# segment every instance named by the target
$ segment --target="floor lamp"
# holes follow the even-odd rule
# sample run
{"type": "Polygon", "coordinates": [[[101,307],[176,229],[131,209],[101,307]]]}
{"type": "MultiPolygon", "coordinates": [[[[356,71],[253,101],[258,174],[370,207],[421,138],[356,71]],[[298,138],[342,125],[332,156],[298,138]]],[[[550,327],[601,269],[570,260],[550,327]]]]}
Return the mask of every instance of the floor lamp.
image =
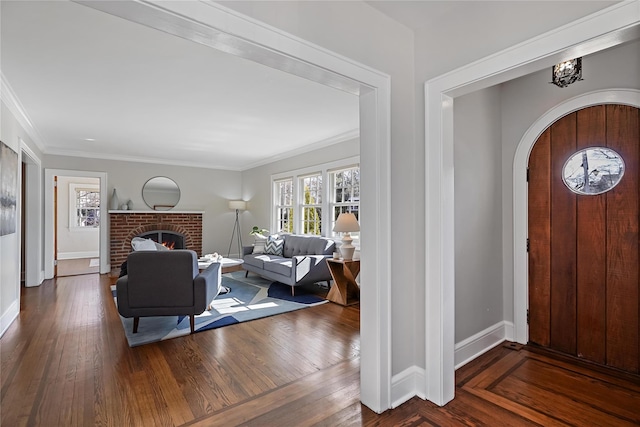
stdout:
{"type": "Polygon", "coordinates": [[[239,212],[246,209],[246,202],[241,200],[233,200],[228,202],[229,209],[235,210],[235,222],[230,241],[227,257],[230,257],[230,252],[234,239],[234,235],[236,235],[237,242],[238,248],[238,257],[242,257],[242,245],[241,230],[239,220],[239,212]]]}

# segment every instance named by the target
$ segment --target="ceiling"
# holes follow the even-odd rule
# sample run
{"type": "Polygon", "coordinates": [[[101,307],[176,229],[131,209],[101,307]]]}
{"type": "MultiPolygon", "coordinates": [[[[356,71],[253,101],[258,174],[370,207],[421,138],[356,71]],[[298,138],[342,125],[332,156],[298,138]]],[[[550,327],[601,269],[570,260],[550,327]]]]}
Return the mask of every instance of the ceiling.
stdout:
{"type": "Polygon", "coordinates": [[[1,26],[2,73],[39,134],[38,142],[45,153],[100,158],[201,166],[218,169],[243,170],[290,155],[358,136],[359,116],[357,96],[350,94],[286,73],[74,3],[57,1],[31,2],[2,1],[1,26]]]}
{"type": "MultiPolygon", "coordinates": [[[[35,141],[46,154],[53,154],[242,170],[358,136],[358,100],[356,96],[286,73],[68,1],[3,1],[1,6],[1,69],[4,83],[8,83],[36,131],[35,141]]],[[[369,1],[371,6],[415,31],[417,36],[432,39],[434,53],[447,46],[441,57],[450,61],[438,62],[444,72],[613,4],[609,1],[534,2],[438,1],[369,1]],[[442,34],[465,34],[441,43],[442,34]],[[533,14],[549,18],[534,23],[530,18],[533,14]],[[483,43],[468,43],[480,39],[483,43]]]]}

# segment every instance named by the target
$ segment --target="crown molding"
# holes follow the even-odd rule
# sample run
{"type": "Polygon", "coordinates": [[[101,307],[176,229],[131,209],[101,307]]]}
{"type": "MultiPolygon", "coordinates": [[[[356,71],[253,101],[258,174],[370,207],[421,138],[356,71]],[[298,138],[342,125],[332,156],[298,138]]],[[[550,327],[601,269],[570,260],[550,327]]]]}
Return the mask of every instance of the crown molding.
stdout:
{"type": "Polygon", "coordinates": [[[168,165],[232,171],[240,172],[309,152],[338,143],[350,140],[359,137],[359,129],[354,129],[349,131],[303,147],[247,165],[234,168],[224,164],[212,164],[209,162],[200,162],[196,160],[190,161],[179,161],[172,159],[168,159],[138,156],[128,156],[80,150],[72,150],[52,147],[42,151],[48,155],[54,155],[74,157],[130,162],[164,165],[168,165]]]}
{"type": "Polygon", "coordinates": [[[23,127],[27,134],[41,151],[45,153],[45,146],[44,141],[30,119],[24,107],[13,90],[11,86],[3,73],[0,70],[0,98],[16,118],[19,124],[23,127]]]}
{"type": "Polygon", "coordinates": [[[242,168],[241,171],[244,171],[275,162],[276,161],[282,160],[313,151],[322,148],[339,143],[358,138],[359,138],[360,133],[358,128],[351,130],[317,142],[289,151],[285,153],[267,158],[250,164],[242,168]]]}

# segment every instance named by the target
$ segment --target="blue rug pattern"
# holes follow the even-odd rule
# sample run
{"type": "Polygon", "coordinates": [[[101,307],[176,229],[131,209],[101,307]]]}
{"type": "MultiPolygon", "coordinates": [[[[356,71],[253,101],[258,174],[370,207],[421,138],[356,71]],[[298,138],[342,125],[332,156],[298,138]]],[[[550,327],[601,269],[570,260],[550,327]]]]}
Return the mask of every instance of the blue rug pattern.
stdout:
{"type": "MultiPolygon", "coordinates": [[[[253,275],[248,278],[244,277],[244,271],[223,275],[221,284],[231,289],[229,293],[218,295],[212,304],[212,309],[196,316],[195,323],[195,332],[199,332],[275,315],[310,307],[325,303],[328,301],[313,294],[305,294],[300,288],[296,288],[296,296],[291,296],[291,287],[277,282],[273,282],[253,275]]],[[[133,347],[187,335],[190,333],[189,316],[164,316],[144,317],[140,318],[138,332],[133,334],[133,318],[125,318],[120,316],[129,346],[133,347]]],[[[115,284],[111,288],[115,303],[117,304],[115,284]]]]}

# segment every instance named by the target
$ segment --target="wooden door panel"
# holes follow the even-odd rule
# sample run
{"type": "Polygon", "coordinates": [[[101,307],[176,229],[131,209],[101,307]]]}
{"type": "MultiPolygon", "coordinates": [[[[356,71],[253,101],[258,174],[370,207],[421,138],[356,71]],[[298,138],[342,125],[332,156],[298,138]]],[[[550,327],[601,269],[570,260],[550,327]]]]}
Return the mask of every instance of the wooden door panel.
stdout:
{"type": "Polygon", "coordinates": [[[576,354],[576,261],[577,257],[576,244],[576,195],[568,190],[562,178],[562,172],[565,162],[576,150],[576,112],[551,125],[551,204],[552,208],[551,223],[551,308],[550,344],[553,348],[571,354],[576,354]]]}
{"type": "Polygon", "coordinates": [[[529,333],[530,341],[543,346],[550,346],[550,294],[551,272],[550,217],[550,166],[550,129],[547,129],[539,138],[531,153],[529,163],[529,182],[530,190],[528,194],[530,232],[529,249],[529,286],[530,324],[529,333]]]}
{"type": "Polygon", "coordinates": [[[636,373],[640,373],[640,277],[638,264],[640,260],[640,110],[634,107],[615,105],[603,105],[584,109],[561,118],[542,134],[532,149],[529,162],[529,295],[529,333],[531,342],[596,362],[636,373]],[[625,163],[625,175],[617,187],[602,195],[577,195],[567,188],[562,179],[562,169],[566,160],[581,148],[606,146],[620,153],[625,163]]]}
{"type": "Polygon", "coordinates": [[[607,194],[607,267],[608,271],[607,284],[607,365],[638,373],[638,197],[639,191],[638,172],[639,150],[638,141],[638,109],[610,104],[607,108],[607,145],[621,154],[625,162],[625,175],[619,184],[607,194]],[[629,197],[633,193],[637,197],[629,197]]]}
{"type": "MultiPolygon", "coordinates": [[[[589,333],[577,333],[577,355],[600,364],[606,364],[606,310],[606,245],[602,243],[606,241],[606,195],[577,196],[577,331],[589,331],[589,333]]],[[[596,106],[577,111],[577,149],[604,145],[606,140],[606,129],[605,106],[596,106]]]]}

